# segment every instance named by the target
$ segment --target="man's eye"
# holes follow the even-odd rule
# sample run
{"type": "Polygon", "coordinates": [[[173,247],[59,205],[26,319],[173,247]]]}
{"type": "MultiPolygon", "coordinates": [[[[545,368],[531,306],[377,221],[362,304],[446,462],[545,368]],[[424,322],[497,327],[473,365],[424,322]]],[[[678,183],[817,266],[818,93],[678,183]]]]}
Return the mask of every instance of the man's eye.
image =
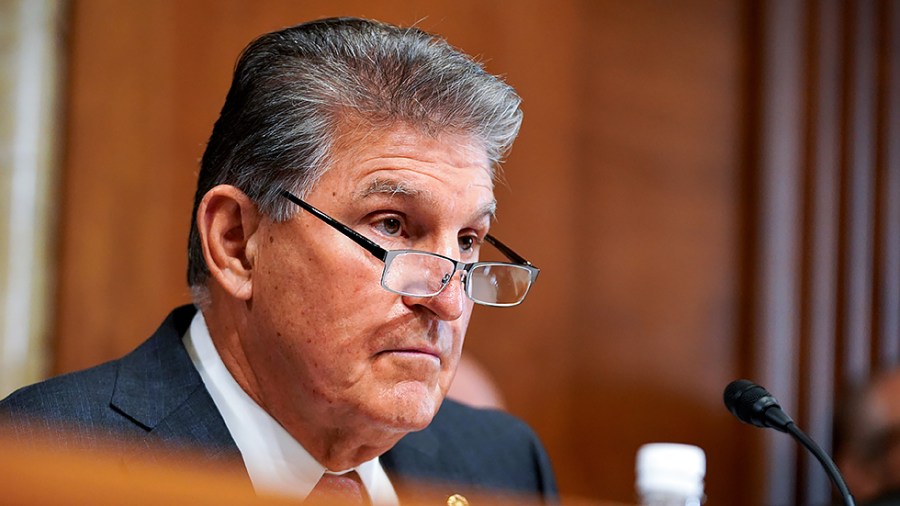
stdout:
{"type": "Polygon", "coordinates": [[[381,227],[383,232],[387,235],[394,236],[399,235],[402,229],[401,221],[397,218],[392,217],[388,217],[381,221],[381,227]]]}
{"type": "Polygon", "coordinates": [[[471,251],[474,247],[476,243],[476,238],[472,236],[463,236],[459,238],[459,245],[461,251],[471,251]]]}

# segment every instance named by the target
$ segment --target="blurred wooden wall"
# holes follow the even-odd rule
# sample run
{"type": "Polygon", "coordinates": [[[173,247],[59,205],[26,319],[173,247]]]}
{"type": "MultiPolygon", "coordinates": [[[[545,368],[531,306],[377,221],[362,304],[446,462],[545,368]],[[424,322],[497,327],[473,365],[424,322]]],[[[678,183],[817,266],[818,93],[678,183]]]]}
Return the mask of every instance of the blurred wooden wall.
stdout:
{"type": "MultiPolygon", "coordinates": [[[[832,438],[832,414],[841,389],[900,363],[900,89],[900,4],[895,1],[848,1],[826,0],[814,2],[760,2],[751,12],[753,56],[750,71],[748,150],[749,204],[746,215],[749,232],[743,331],[749,374],[768,385],[811,436],[828,448],[832,438]]],[[[755,480],[768,479],[764,500],[768,504],[829,504],[829,483],[818,462],[795,445],[785,445],[779,434],[769,434],[758,452],[763,458],[755,480]]]]}
{"type": "Polygon", "coordinates": [[[198,161],[224,98],[237,54],[255,35],[322,16],[355,15],[421,26],[484,60],[490,72],[503,74],[524,98],[525,123],[497,191],[501,209],[494,232],[542,268],[541,278],[525,305],[512,310],[477,309],[465,345],[495,376],[511,410],[528,421],[547,443],[564,494],[619,501],[632,501],[634,452],[645,441],[676,441],[702,445],[708,456],[707,490],[710,505],[794,504],[829,492],[816,470],[803,468],[785,434],[766,435],[731,418],[722,406],[721,391],[730,380],[748,375],[766,385],[828,444],[833,387],[850,371],[862,376],[897,362],[900,271],[897,141],[898,115],[898,8],[890,2],[772,2],[639,0],[401,1],[78,0],[71,2],[64,176],[60,198],[61,227],[54,372],[69,371],[122,355],[150,334],[172,306],[190,301],[184,280],[186,240],[198,161]]]}

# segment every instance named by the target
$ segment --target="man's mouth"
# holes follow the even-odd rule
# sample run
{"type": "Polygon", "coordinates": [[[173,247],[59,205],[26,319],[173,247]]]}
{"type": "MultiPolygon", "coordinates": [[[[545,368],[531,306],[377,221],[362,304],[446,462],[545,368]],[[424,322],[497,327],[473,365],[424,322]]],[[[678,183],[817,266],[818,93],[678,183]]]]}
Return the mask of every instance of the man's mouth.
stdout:
{"type": "Polygon", "coordinates": [[[378,353],[378,355],[390,355],[402,357],[417,358],[424,358],[433,359],[439,362],[441,361],[441,355],[437,350],[427,347],[402,347],[400,348],[395,348],[384,350],[378,353]]]}

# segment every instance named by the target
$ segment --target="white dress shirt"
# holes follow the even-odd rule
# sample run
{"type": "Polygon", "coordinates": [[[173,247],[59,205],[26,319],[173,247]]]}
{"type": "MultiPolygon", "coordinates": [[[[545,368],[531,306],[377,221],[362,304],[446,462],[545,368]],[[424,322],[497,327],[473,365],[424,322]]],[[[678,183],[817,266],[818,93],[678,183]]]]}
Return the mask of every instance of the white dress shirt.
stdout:
{"type": "MultiPolygon", "coordinates": [[[[303,499],[310,493],[326,470],[272,417],[264,410],[239,386],[223,363],[212,341],[202,312],[198,311],[183,339],[184,344],[191,358],[239,450],[254,488],[258,493],[281,495],[303,499]]],[[[395,491],[377,457],[355,468],[374,506],[399,506],[399,501],[395,491]]]]}

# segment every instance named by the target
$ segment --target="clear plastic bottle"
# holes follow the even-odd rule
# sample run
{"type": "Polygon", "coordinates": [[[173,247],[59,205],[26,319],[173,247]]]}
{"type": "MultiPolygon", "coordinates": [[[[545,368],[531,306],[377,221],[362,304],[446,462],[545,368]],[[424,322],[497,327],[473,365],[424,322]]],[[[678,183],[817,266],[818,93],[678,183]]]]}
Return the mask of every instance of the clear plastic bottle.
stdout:
{"type": "Polygon", "coordinates": [[[638,451],[636,461],[636,487],[640,506],[700,506],[704,501],[704,481],[706,466],[705,453],[700,447],[690,445],[670,443],[650,443],[642,446],[638,451]]]}

